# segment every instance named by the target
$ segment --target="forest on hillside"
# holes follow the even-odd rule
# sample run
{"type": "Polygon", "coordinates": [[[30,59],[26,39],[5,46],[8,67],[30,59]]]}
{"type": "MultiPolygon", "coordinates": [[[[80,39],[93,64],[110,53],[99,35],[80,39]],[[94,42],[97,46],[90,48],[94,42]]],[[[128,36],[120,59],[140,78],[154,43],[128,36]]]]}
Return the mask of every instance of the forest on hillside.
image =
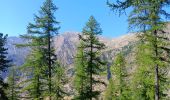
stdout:
{"type": "MultiPolygon", "coordinates": [[[[53,2],[53,0],[45,0],[37,14],[34,15],[34,22],[28,24],[27,29],[27,33],[20,35],[20,38],[26,40],[26,42],[15,44],[16,48],[29,49],[29,52],[25,59],[23,64],[19,66],[15,65],[15,62],[8,58],[8,49],[6,46],[8,35],[4,33],[0,33],[0,100],[170,100],[170,36],[168,27],[170,18],[170,14],[166,8],[170,6],[170,0],[106,0],[105,5],[115,14],[120,14],[117,16],[127,15],[129,27],[128,27],[130,31],[135,33],[136,41],[127,45],[116,51],[116,53],[113,57],[112,53],[112,49],[108,49],[107,45],[100,39],[102,32],[102,28],[99,22],[95,18],[94,16],[90,16],[86,23],[85,23],[81,33],[77,34],[78,40],[79,40],[76,46],[76,55],[72,58],[74,61],[72,76],[69,76],[67,72],[66,73],[67,64],[62,64],[65,62],[56,53],[56,45],[54,42],[54,38],[59,37],[60,23],[54,15],[58,8],[53,2]],[[8,76],[4,77],[2,73],[8,73],[8,76]],[[108,60],[109,57],[113,58],[112,61],[108,60]],[[127,12],[128,8],[131,12],[127,12]]],[[[65,49],[64,46],[61,51],[65,49]]],[[[67,51],[68,54],[71,51],[67,51]]]]}

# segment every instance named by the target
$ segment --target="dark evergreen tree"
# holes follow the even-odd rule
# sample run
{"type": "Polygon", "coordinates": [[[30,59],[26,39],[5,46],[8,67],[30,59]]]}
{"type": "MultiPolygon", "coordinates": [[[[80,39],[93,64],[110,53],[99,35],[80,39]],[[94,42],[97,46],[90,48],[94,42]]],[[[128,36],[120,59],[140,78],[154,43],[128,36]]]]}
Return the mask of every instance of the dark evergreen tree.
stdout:
{"type": "Polygon", "coordinates": [[[41,14],[41,15],[38,20],[39,20],[39,23],[41,27],[39,28],[41,29],[45,29],[43,33],[45,35],[41,35],[44,37],[44,42],[47,48],[44,48],[45,60],[46,58],[48,68],[47,72],[48,78],[48,91],[50,100],[51,100],[52,88],[52,74],[55,64],[56,59],[56,55],[54,53],[54,48],[52,44],[52,41],[53,37],[57,35],[58,33],[58,31],[59,27],[55,27],[56,23],[57,24],[59,23],[55,20],[54,13],[57,9],[55,5],[53,4],[52,0],[46,0],[46,1],[41,9],[42,9],[41,14]]]}
{"type": "Polygon", "coordinates": [[[33,89],[37,89],[35,94],[39,98],[42,93],[43,96],[47,96],[51,100],[52,92],[53,91],[52,87],[52,78],[54,70],[56,60],[56,56],[54,53],[54,48],[52,43],[53,41],[53,37],[57,35],[59,27],[57,27],[55,26],[59,24],[58,23],[55,18],[54,15],[54,13],[57,9],[52,0],[46,0],[41,8],[40,12],[39,10],[39,15],[35,15],[35,24],[29,23],[28,28],[28,33],[22,36],[22,37],[26,39],[30,39],[30,43],[21,45],[19,46],[28,46],[32,48],[32,52],[28,62],[29,63],[28,66],[35,67],[31,70],[33,70],[33,73],[35,85],[35,86],[38,87],[33,89]],[[49,83],[41,88],[40,86],[39,86],[41,82],[40,81],[42,80],[43,84],[49,83]],[[41,90],[43,90],[43,94],[42,92],[41,90]],[[43,79],[41,79],[42,77],[43,79]]]}
{"type": "MultiPolygon", "coordinates": [[[[164,98],[165,94],[164,96],[163,91],[165,91],[166,84],[165,84],[167,80],[166,77],[167,77],[166,73],[167,74],[165,70],[167,69],[169,56],[167,55],[169,54],[168,41],[169,40],[167,36],[166,37],[166,33],[164,30],[166,26],[165,21],[164,23],[162,17],[168,18],[170,16],[164,8],[165,6],[169,6],[170,4],[169,0],[129,0],[121,1],[119,0],[115,3],[108,3],[109,7],[111,7],[111,9],[115,11],[116,10],[120,11],[120,13],[128,8],[132,7],[133,8],[129,16],[129,25],[137,30],[144,32],[144,33],[141,37],[140,35],[140,39],[146,41],[142,43],[144,43],[147,48],[143,51],[148,52],[150,49],[152,54],[146,56],[152,60],[150,61],[154,61],[150,63],[151,65],[146,67],[150,67],[150,69],[154,68],[155,70],[154,74],[154,84],[150,84],[155,87],[154,93],[155,92],[154,96],[155,100],[159,100],[160,98],[164,98]]],[[[149,90],[150,89],[146,88],[145,90],[149,90]]],[[[149,78],[152,80],[153,78],[149,78]]],[[[149,85],[149,84],[146,85],[148,85],[147,88],[149,85]]],[[[145,74],[140,74],[143,75],[145,74]]],[[[144,85],[143,83],[142,86],[144,85]]]]}
{"type": "Polygon", "coordinates": [[[103,83],[100,81],[95,79],[95,76],[100,75],[100,72],[103,71],[104,68],[103,67],[105,64],[106,63],[102,61],[100,57],[101,51],[101,50],[105,49],[105,45],[99,41],[98,37],[96,36],[101,35],[102,31],[98,23],[92,15],[84,28],[82,32],[83,34],[79,36],[81,41],[83,42],[84,56],[86,60],[84,61],[87,63],[86,72],[88,78],[87,83],[89,91],[88,92],[88,96],[87,94],[88,99],[92,100],[92,98],[97,98],[97,96],[101,93],[98,91],[94,91],[94,86],[98,83],[103,83]]]}
{"type": "Polygon", "coordinates": [[[7,47],[6,49],[5,46],[7,39],[7,35],[4,36],[3,33],[0,33],[0,99],[4,100],[8,100],[8,99],[4,91],[6,90],[8,86],[6,82],[5,84],[3,77],[2,78],[2,73],[7,71],[7,68],[10,67],[10,60],[7,59],[7,53],[8,55],[7,51],[7,47]]]}

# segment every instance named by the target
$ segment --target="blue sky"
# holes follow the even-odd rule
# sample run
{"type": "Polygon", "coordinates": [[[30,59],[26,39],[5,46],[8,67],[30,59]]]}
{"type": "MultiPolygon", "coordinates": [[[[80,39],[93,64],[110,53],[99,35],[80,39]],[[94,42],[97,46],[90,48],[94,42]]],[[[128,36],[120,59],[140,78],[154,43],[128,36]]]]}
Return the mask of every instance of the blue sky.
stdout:
{"type": "MultiPolygon", "coordinates": [[[[127,33],[128,29],[127,16],[124,15],[120,17],[116,14],[110,11],[106,4],[106,0],[54,0],[54,2],[59,9],[56,11],[55,15],[56,19],[60,22],[61,29],[58,31],[61,33],[70,31],[73,32],[81,32],[83,27],[84,27],[90,16],[93,15],[100,24],[102,28],[103,32],[103,36],[111,38],[120,36],[127,33]]],[[[40,7],[45,0],[1,0],[0,5],[0,32],[5,34],[9,34],[9,36],[19,36],[17,35],[26,33],[26,28],[29,22],[33,22],[34,14],[37,14],[40,9],[40,7]]]]}

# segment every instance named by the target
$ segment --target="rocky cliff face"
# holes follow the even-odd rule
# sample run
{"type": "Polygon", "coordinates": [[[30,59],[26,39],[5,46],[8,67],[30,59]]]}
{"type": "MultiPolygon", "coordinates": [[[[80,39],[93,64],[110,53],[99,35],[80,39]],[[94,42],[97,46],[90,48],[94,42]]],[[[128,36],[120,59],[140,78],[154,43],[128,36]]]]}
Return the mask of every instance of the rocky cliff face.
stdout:
{"type": "MultiPolygon", "coordinates": [[[[74,62],[74,58],[76,51],[77,46],[79,43],[78,34],[79,34],[81,33],[67,32],[59,36],[54,39],[54,43],[56,50],[56,54],[57,54],[59,59],[62,60],[63,64],[66,65],[72,65],[74,62]]],[[[135,42],[137,39],[135,35],[136,34],[126,34],[128,35],[124,35],[124,36],[112,39],[108,39],[103,37],[99,37],[100,41],[104,43],[105,43],[106,47],[106,48],[103,52],[111,51],[116,52],[114,51],[118,51],[124,47],[129,45],[131,43],[135,42]]]]}
{"type": "Polygon", "coordinates": [[[12,60],[13,64],[17,66],[19,66],[23,64],[24,62],[24,60],[28,54],[30,50],[29,48],[18,48],[17,49],[16,44],[22,43],[26,43],[27,41],[17,37],[9,37],[7,40],[6,48],[8,48],[8,59],[12,60]]]}

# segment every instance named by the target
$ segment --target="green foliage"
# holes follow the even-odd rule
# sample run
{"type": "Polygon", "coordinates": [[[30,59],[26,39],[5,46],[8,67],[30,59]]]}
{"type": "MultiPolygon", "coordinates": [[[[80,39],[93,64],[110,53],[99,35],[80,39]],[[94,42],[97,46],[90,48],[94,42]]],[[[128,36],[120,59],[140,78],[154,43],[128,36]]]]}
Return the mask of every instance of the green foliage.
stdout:
{"type": "Polygon", "coordinates": [[[23,65],[25,66],[27,71],[29,70],[32,73],[28,73],[30,76],[26,82],[30,83],[23,89],[29,91],[31,97],[35,98],[33,99],[38,99],[43,98],[46,96],[50,97],[51,100],[51,96],[55,93],[51,93],[53,92],[52,86],[53,88],[52,78],[54,73],[59,73],[55,71],[56,64],[55,63],[57,60],[52,43],[53,37],[57,35],[59,27],[54,27],[59,24],[58,23],[55,18],[54,15],[54,13],[57,9],[55,5],[53,4],[52,0],[46,0],[41,8],[40,12],[39,10],[39,15],[35,15],[35,23],[29,23],[28,28],[27,26],[28,33],[24,35],[21,36],[22,38],[29,39],[29,43],[27,44],[20,44],[17,46],[22,47],[27,47],[27,46],[32,48],[32,50],[30,54],[27,58],[27,60],[25,64],[23,65]]]}
{"type": "Polygon", "coordinates": [[[114,84],[115,88],[113,92],[114,94],[113,98],[116,99],[126,100],[130,100],[130,90],[129,86],[128,82],[129,84],[127,69],[124,57],[123,56],[120,52],[116,57],[113,65],[111,68],[113,77],[113,83],[111,84],[114,84]]]}
{"type": "Polygon", "coordinates": [[[53,86],[52,90],[53,92],[53,96],[54,100],[63,100],[63,97],[68,94],[64,89],[64,85],[67,83],[67,79],[65,73],[64,67],[62,66],[60,66],[62,65],[58,62],[55,63],[54,72],[52,78],[52,85],[53,83],[52,87],[53,86]]]}
{"type": "Polygon", "coordinates": [[[0,35],[0,99],[5,100],[7,100],[8,99],[4,91],[7,89],[8,84],[4,82],[1,72],[2,73],[6,71],[9,66],[10,68],[10,60],[8,60],[6,55],[9,54],[7,52],[7,48],[4,47],[7,40],[7,35],[4,36],[1,32],[0,35]]]}
{"type": "Polygon", "coordinates": [[[39,16],[35,16],[36,18],[36,23],[34,24],[29,24],[28,31],[29,33],[33,33],[34,34],[33,37],[38,36],[38,40],[40,40],[41,50],[43,52],[43,56],[42,60],[44,63],[43,67],[44,66],[46,67],[44,72],[45,72],[46,75],[44,76],[49,76],[45,79],[47,79],[48,86],[48,90],[46,90],[46,94],[50,97],[51,100],[52,90],[52,73],[54,68],[53,67],[55,66],[56,56],[54,52],[54,46],[53,48],[52,43],[53,37],[57,35],[59,27],[54,27],[59,23],[55,20],[54,13],[57,9],[55,5],[53,4],[52,0],[46,0],[41,8],[39,16]]]}
{"type": "Polygon", "coordinates": [[[140,49],[139,51],[142,52],[140,56],[140,58],[138,54],[139,61],[138,59],[138,64],[139,64],[137,72],[135,73],[139,74],[134,76],[138,78],[140,82],[135,81],[138,83],[137,88],[140,88],[141,90],[135,93],[141,94],[136,96],[141,98],[148,99],[154,99],[154,95],[155,96],[155,100],[164,99],[165,99],[166,95],[162,92],[164,91],[168,91],[166,89],[167,78],[167,74],[166,70],[169,65],[169,44],[168,40],[170,39],[167,37],[167,33],[168,32],[164,31],[166,24],[167,23],[163,22],[163,17],[165,17],[165,19],[170,17],[169,13],[163,8],[169,5],[170,5],[170,2],[167,0],[129,0],[121,1],[119,0],[115,3],[108,3],[109,6],[113,11],[118,10],[119,12],[120,13],[128,8],[132,7],[132,10],[129,16],[129,27],[134,29],[136,31],[143,32],[145,33],[140,34],[139,37],[142,42],[143,50],[140,49]],[[152,88],[155,87],[155,89],[152,88]]]}
{"type": "Polygon", "coordinates": [[[114,83],[112,78],[110,78],[109,81],[109,83],[106,89],[104,97],[104,100],[116,100],[116,95],[118,94],[115,93],[115,89],[116,87],[114,83]]]}
{"type": "MultiPolygon", "coordinates": [[[[38,99],[42,98],[43,88],[45,84],[44,83],[45,78],[44,77],[45,75],[43,73],[44,68],[43,65],[44,62],[42,60],[43,56],[42,51],[41,53],[39,49],[37,49],[33,48],[32,52],[30,53],[25,62],[24,65],[21,66],[20,69],[21,72],[24,73],[21,78],[22,80],[23,81],[20,84],[20,86],[24,87],[21,90],[21,92],[26,94],[26,93],[28,94],[27,97],[32,98],[36,99],[34,100],[40,100],[38,99]],[[24,79],[24,80],[22,79],[23,77],[24,79]]],[[[25,98],[24,96],[23,98],[25,98]]]]}
{"type": "MultiPolygon", "coordinates": [[[[155,56],[155,51],[153,43],[154,36],[150,35],[148,35],[150,33],[147,33],[147,36],[146,34],[141,35],[144,37],[145,37],[145,41],[148,41],[148,43],[146,43],[142,41],[141,42],[137,47],[139,49],[136,49],[137,53],[136,54],[136,61],[138,66],[135,71],[137,71],[134,73],[133,82],[135,83],[133,83],[135,87],[133,87],[134,93],[135,98],[139,97],[138,99],[140,100],[141,98],[149,100],[153,100],[155,95],[154,93],[155,91],[155,70],[152,70],[156,67],[154,66],[157,65],[159,66],[159,91],[159,95],[161,99],[165,99],[166,98],[166,94],[168,87],[167,89],[168,78],[167,74],[169,63],[166,61],[164,61],[169,59],[168,54],[169,53],[163,50],[158,48],[158,56],[155,56]],[[163,59],[158,59],[159,57],[163,59]]],[[[157,43],[159,42],[160,44],[165,43],[165,41],[163,40],[159,41],[158,39],[157,43]]],[[[167,41],[166,41],[167,44],[169,42],[167,41]]]]}
{"type": "MultiPolygon", "coordinates": [[[[87,76],[87,81],[86,83],[85,90],[88,89],[88,91],[84,93],[87,93],[86,97],[89,99],[95,98],[101,93],[98,91],[94,91],[93,89],[94,85],[98,83],[103,83],[100,81],[95,79],[94,76],[96,76],[100,74],[103,70],[104,68],[102,67],[106,64],[100,59],[101,49],[102,51],[105,47],[105,46],[102,42],[101,44],[97,36],[101,34],[102,32],[100,26],[93,16],[91,16],[89,20],[86,24],[86,25],[83,29],[82,33],[84,34],[80,35],[79,36],[79,37],[83,44],[81,47],[84,50],[79,52],[83,54],[81,55],[84,60],[83,61],[83,65],[80,66],[82,67],[80,71],[84,71],[85,72],[81,74],[82,76],[80,77],[84,77],[85,75],[85,79],[87,76]],[[85,67],[84,65],[85,62],[85,67]]],[[[79,73],[80,72],[76,73],[79,74],[79,73]]],[[[79,64],[78,66],[80,67],[79,64]]]]}
{"type": "Polygon", "coordinates": [[[76,54],[75,63],[75,72],[74,85],[77,93],[75,97],[75,99],[82,100],[84,100],[88,98],[87,96],[88,94],[88,77],[86,71],[87,73],[87,64],[84,54],[83,42],[81,41],[78,47],[77,56],[76,54]]]}
{"type": "Polygon", "coordinates": [[[10,68],[12,69],[10,69],[7,82],[9,86],[7,90],[7,95],[9,100],[19,100],[20,96],[20,90],[19,92],[20,88],[20,87],[18,83],[19,81],[19,77],[20,79],[19,74],[20,76],[18,69],[14,66],[12,67],[10,68]]]}
{"type": "Polygon", "coordinates": [[[149,43],[148,45],[144,44],[142,44],[138,45],[138,46],[136,58],[137,60],[137,66],[138,66],[135,70],[134,75],[132,81],[132,87],[133,95],[133,99],[139,100],[143,99],[141,100],[153,100],[154,98],[154,69],[153,71],[154,66],[154,62],[151,56],[153,53],[153,52],[150,46],[149,47],[149,43]],[[148,50],[145,49],[148,48],[148,50]],[[150,47],[150,50],[149,48],[150,47]]]}
{"type": "MultiPolygon", "coordinates": [[[[129,29],[134,31],[139,32],[138,37],[140,40],[136,47],[136,65],[134,69],[133,67],[132,78],[128,74],[128,69],[123,55],[128,55],[132,50],[134,45],[133,44],[126,46],[122,49],[124,54],[120,53],[117,55],[114,64],[111,68],[112,76],[109,81],[104,97],[105,100],[157,100],[161,99],[164,100],[168,99],[167,94],[169,87],[170,80],[168,76],[170,59],[170,41],[169,43],[170,38],[167,36],[168,32],[164,31],[167,25],[164,21],[165,19],[170,17],[170,14],[166,11],[165,7],[170,5],[170,0],[118,0],[112,4],[108,0],[107,4],[111,9],[113,11],[118,11],[121,15],[126,9],[130,8],[131,9],[130,13],[128,17],[129,25],[129,29]]],[[[52,0],[46,0],[40,10],[38,15],[35,14],[34,23],[29,23],[27,30],[27,34],[21,36],[21,37],[30,41],[26,44],[17,44],[18,47],[31,47],[31,53],[27,57],[25,63],[21,66],[20,71],[22,71],[22,77],[19,77],[18,69],[12,68],[9,75],[8,80],[8,84],[4,82],[2,76],[0,76],[0,100],[18,100],[22,98],[27,98],[33,100],[40,100],[47,98],[57,100],[63,100],[63,97],[67,95],[64,89],[64,86],[67,82],[65,71],[64,67],[59,63],[55,54],[55,50],[53,42],[53,37],[57,35],[60,27],[55,27],[60,23],[55,20],[54,14],[57,9],[57,7],[53,4],[52,0]],[[22,82],[18,83],[21,78],[22,82]]],[[[102,50],[105,50],[105,45],[99,41],[98,35],[101,35],[102,31],[99,24],[92,15],[83,29],[82,33],[83,34],[79,35],[80,43],[78,47],[78,51],[75,60],[75,71],[74,84],[76,92],[74,100],[88,100],[97,99],[100,94],[100,91],[96,90],[95,86],[104,83],[96,78],[104,71],[106,63],[102,60],[101,56],[102,50]]],[[[7,35],[3,36],[0,32],[0,74],[6,71],[9,66],[10,68],[10,60],[7,60],[7,48],[4,47],[7,39],[7,35]]]]}
{"type": "Polygon", "coordinates": [[[5,72],[6,71],[9,66],[10,68],[10,63],[9,65],[10,61],[11,60],[7,60],[7,58],[6,54],[8,54],[7,51],[9,49],[5,48],[5,46],[7,39],[7,35],[3,35],[3,33],[0,33],[0,70],[1,72],[5,72]]]}

